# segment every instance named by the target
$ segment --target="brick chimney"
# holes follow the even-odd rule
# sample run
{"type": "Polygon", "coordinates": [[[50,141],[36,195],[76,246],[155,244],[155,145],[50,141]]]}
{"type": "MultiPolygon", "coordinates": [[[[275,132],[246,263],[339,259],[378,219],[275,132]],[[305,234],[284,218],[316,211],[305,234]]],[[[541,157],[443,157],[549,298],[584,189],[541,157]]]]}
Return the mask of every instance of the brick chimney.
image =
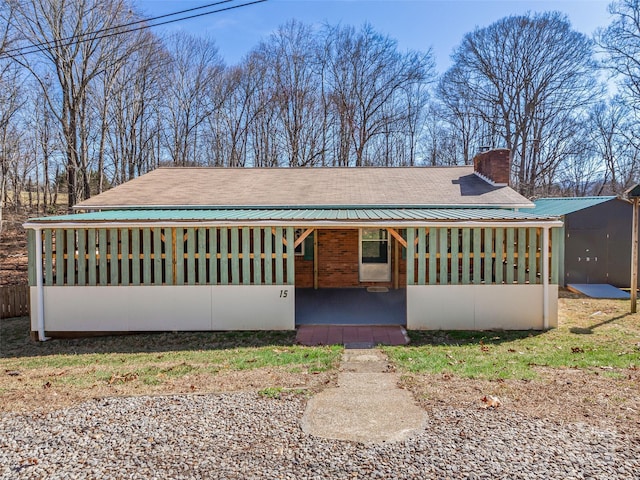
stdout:
{"type": "Polygon", "coordinates": [[[493,149],[476,155],[473,160],[474,164],[474,173],[490,183],[495,186],[508,186],[510,182],[511,158],[509,149],[493,149]]]}

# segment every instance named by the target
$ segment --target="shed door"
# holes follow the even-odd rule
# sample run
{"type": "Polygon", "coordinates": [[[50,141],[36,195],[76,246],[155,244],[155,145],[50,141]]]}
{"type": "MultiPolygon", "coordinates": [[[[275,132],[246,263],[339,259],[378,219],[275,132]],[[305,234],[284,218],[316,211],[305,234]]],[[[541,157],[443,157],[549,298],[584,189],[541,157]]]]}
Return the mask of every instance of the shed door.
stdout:
{"type": "Polygon", "coordinates": [[[364,282],[387,282],[391,281],[391,259],[390,244],[387,229],[360,229],[359,281],[364,282]]]}
{"type": "Polygon", "coordinates": [[[565,280],[567,284],[575,283],[580,284],[588,284],[607,283],[606,272],[606,234],[599,230],[593,229],[581,229],[579,230],[570,230],[565,241],[565,280]]]}

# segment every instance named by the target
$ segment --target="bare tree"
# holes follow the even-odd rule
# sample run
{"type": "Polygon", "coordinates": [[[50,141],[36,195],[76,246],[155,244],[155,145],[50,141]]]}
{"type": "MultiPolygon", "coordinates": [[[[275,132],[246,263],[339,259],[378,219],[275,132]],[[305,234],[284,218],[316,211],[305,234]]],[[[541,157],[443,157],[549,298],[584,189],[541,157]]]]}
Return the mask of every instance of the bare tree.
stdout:
{"type": "MultiPolygon", "coordinates": [[[[609,11],[613,17],[612,23],[606,28],[599,31],[597,35],[599,45],[605,53],[605,64],[610,70],[615,78],[619,80],[620,88],[620,98],[628,108],[624,113],[625,120],[620,119],[616,122],[624,121],[625,125],[621,132],[627,143],[628,150],[619,171],[609,170],[612,186],[615,190],[627,183],[637,181],[640,167],[637,163],[640,146],[640,84],[640,0],[619,0],[609,5],[609,11]]],[[[617,100],[618,106],[611,105],[608,110],[612,116],[607,117],[609,121],[616,117],[622,107],[617,100]]]]}
{"type": "Polygon", "coordinates": [[[593,152],[585,142],[578,141],[575,144],[574,154],[567,156],[559,167],[559,171],[556,173],[553,184],[545,194],[549,196],[572,196],[581,197],[591,195],[598,195],[604,193],[602,189],[602,168],[601,163],[597,157],[593,155],[593,152]]]}
{"type": "Polygon", "coordinates": [[[281,152],[288,166],[305,166],[317,164],[322,155],[324,146],[322,140],[322,105],[320,101],[320,78],[316,72],[318,44],[310,26],[306,26],[293,20],[281,27],[264,43],[258,49],[268,68],[268,75],[264,78],[271,93],[272,108],[276,111],[280,127],[278,131],[281,135],[281,152]]]}
{"type": "Polygon", "coordinates": [[[442,120],[448,124],[448,136],[452,137],[448,142],[451,157],[448,163],[458,163],[469,165],[472,161],[474,156],[484,147],[495,147],[499,142],[494,128],[488,128],[489,124],[483,120],[482,116],[496,117],[489,114],[481,115],[477,112],[491,112],[491,105],[481,106],[478,99],[471,96],[469,90],[459,88],[460,83],[458,79],[465,74],[457,68],[453,67],[442,76],[438,85],[437,94],[442,106],[438,111],[442,120]]]}
{"type": "Polygon", "coordinates": [[[160,110],[164,98],[162,94],[166,86],[166,73],[170,60],[159,39],[146,30],[129,40],[138,45],[134,53],[104,72],[94,94],[94,107],[100,119],[100,140],[97,154],[99,179],[98,191],[102,191],[106,181],[113,185],[122,183],[155,167],[157,163],[153,146],[160,142],[160,129],[155,112],[160,110]],[[110,173],[107,177],[107,169],[110,173]]]}
{"type": "Polygon", "coordinates": [[[594,106],[588,120],[589,131],[588,142],[595,156],[605,167],[600,193],[622,194],[640,174],[638,160],[640,156],[640,150],[636,142],[630,141],[630,137],[634,132],[633,110],[622,97],[616,97],[608,102],[600,102],[594,106]]]}
{"type": "Polygon", "coordinates": [[[256,120],[267,106],[263,94],[263,79],[267,73],[265,63],[256,58],[255,52],[247,56],[239,66],[228,68],[224,74],[219,92],[219,99],[222,105],[208,120],[209,138],[215,138],[216,157],[211,163],[217,166],[244,167],[248,163],[250,143],[250,136],[256,120]]]}
{"type": "Polygon", "coordinates": [[[201,162],[198,138],[202,124],[212,113],[212,107],[207,102],[207,84],[220,81],[223,68],[215,43],[211,40],[198,38],[180,32],[169,39],[169,50],[171,57],[171,67],[168,72],[168,80],[165,93],[165,147],[174,165],[196,164],[201,162]]]}
{"type": "Polygon", "coordinates": [[[609,13],[614,16],[612,23],[605,29],[598,31],[598,44],[607,53],[606,64],[620,78],[623,87],[622,91],[630,106],[636,110],[640,109],[640,0],[621,0],[610,4],[609,13]]]}
{"type": "Polygon", "coordinates": [[[375,32],[370,25],[365,25],[358,33],[353,28],[339,27],[327,27],[325,34],[326,45],[324,49],[329,72],[327,79],[333,108],[338,121],[338,138],[337,165],[349,165],[352,152],[355,167],[375,163],[376,159],[367,156],[367,149],[376,137],[383,134],[388,125],[406,116],[407,110],[401,102],[396,102],[398,95],[402,95],[413,85],[427,83],[433,76],[433,62],[430,52],[424,54],[413,52],[403,54],[397,51],[396,42],[375,32]],[[400,108],[389,108],[393,104],[400,108]]]}
{"type": "MultiPolygon", "coordinates": [[[[45,99],[45,95],[41,91],[42,85],[32,80],[28,86],[32,92],[27,99],[30,111],[26,126],[33,143],[33,156],[36,161],[35,170],[35,177],[38,201],[40,206],[40,191],[42,195],[41,201],[43,213],[53,208],[55,203],[54,192],[51,187],[54,180],[53,172],[62,165],[58,165],[58,160],[60,156],[60,132],[49,106],[45,99]]],[[[50,91],[50,81],[43,85],[50,91]]]]}
{"type": "Polygon", "coordinates": [[[45,98],[61,127],[65,147],[69,209],[80,198],[87,198],[91,195],[89,181],[89,89],[98,76],[111,65],[121,62],[130,52],[120,47],[126,37],[118,34],[117,26],[131,19],[133,14],[125,0],[77,0],[73,1],[53,0],[9,0],[9,4],[15,9],[15,15],[7,20],[21,36],[20,46],[27,48],[16,53],[14,59],[29,70],[42,87],[45,98]],[[52,75],[57,82],[55,95],[44,86],[52,75]]]}
{"type": "Polygon", "coordinates": [[[561,129],[571,128],[571,124],[559,125],[558,118],[568,119],[572,113],[579,115],[592,103],[600,91],[595,78],[597,66],[593,56],[593,42],[584,35],[572,29],[566,17],[556,12],[507,17],[489,26],[467,34],[453,56],[453,66],[446,76],[447,90],[465,98],[472,99],[475,113],[498,133],[505,147],[512,151],[515,178],[519,191],[527,196],[533,195],[536,187],[548,171],[553,169],[549,162],[562,160],[556,154],[554,159],[543,154],[553,152],[558,143],[551,138],[561,129]]]}
{"type": "MultiPolygon", "coordinates": [[[[3,210],[7,200],[7,183],[9,179],[10,162],[13,153],[11,146],[14,140],[15,128],[13,120],[20,107],[20,87],[21,83],[19,73],[13,64],[4,57],[0,61],[0,233],[3,226],[3,210]]],[[[0,26],[0,56],[12,48],[13,36],[8,23],[13,17],[13,10],[10,5],[0,4],[0,16],[7,22],[0,26]]]]}

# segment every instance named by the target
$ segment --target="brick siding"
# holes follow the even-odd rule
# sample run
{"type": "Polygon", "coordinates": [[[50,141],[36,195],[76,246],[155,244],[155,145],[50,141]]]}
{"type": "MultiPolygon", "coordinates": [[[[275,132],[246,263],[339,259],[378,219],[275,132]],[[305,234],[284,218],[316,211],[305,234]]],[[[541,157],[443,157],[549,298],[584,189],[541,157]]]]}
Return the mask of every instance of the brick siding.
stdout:
{"type": "MultiPolygon", "coordinates": [[[[359,263],[359,233],[357,229],[320,229],[315,232],[318,236],[318,288],[339,288],[350,287],[383,286],[392,287],[395,273],[395,262],[394,245],[395,239],[392,239],[391,257],[392,261],[392,282],[360,282],[358,269],[359,263]]],[[[313,288],[313,260],[306,260],[301,256],[297,256],[295,260],[296,274],[295,282],[297,287],[308,288],[313,288]]],[[[406,261],[400,257],[399,268],[399,288],[406,287],[406,261]]]]}

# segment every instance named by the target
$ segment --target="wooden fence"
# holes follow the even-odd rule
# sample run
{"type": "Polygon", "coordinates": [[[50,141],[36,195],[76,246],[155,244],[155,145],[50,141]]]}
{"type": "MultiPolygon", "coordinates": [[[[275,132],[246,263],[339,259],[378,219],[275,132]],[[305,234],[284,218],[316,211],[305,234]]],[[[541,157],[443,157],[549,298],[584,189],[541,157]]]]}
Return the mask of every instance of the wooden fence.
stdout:
{"type": "Polygon", "coordinates": [[[0,286],[0,318],[8,318],[29,315],[30,308],[29,285],[10,285],[8,286],[0,286]]]}

